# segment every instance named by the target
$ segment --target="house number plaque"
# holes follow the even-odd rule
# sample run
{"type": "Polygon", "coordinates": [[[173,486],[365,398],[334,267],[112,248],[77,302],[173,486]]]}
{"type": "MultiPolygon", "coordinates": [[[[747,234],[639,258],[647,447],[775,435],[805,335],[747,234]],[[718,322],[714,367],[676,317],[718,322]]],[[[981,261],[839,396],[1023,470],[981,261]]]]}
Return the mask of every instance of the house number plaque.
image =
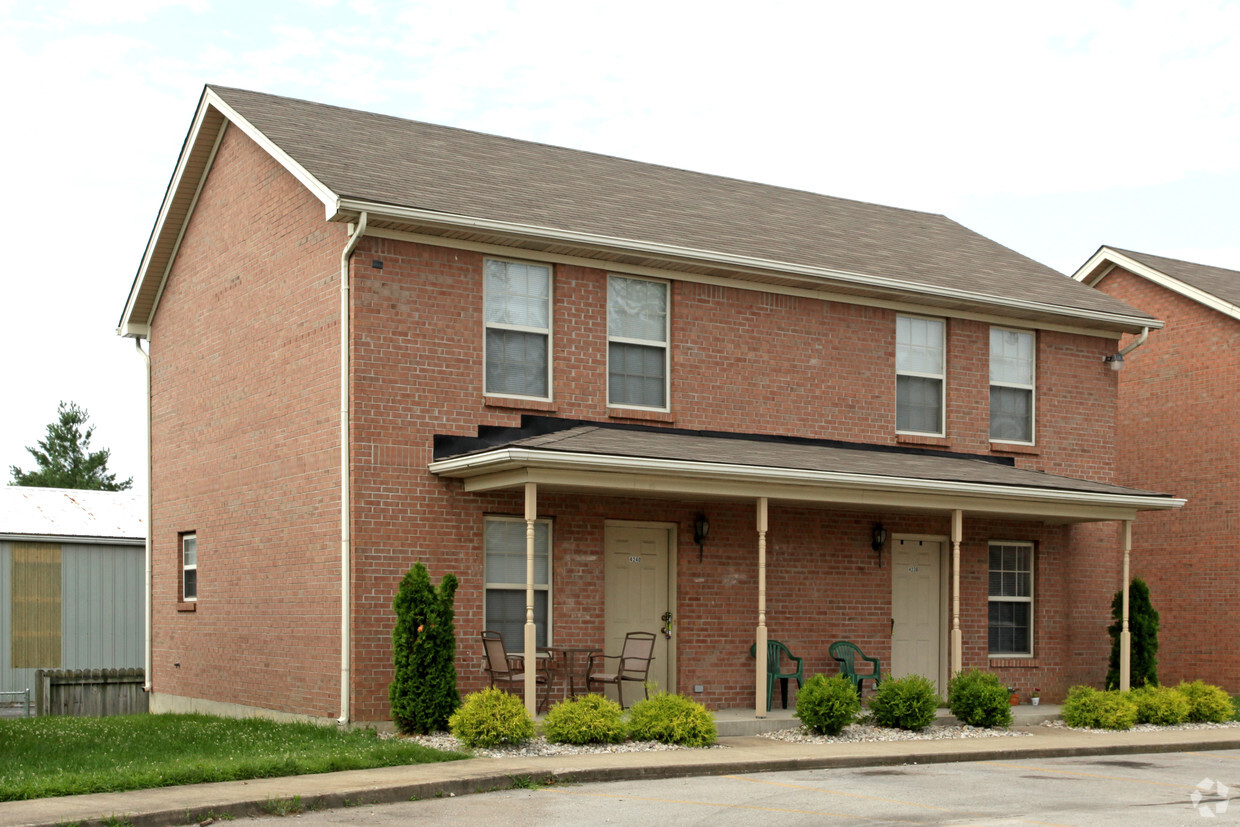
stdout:
{"type": "Polygon", "coordinates": [[[635,563],[639,564],[643,561],[641,556],[629,556],[629,563],[635,563]]]}
{"type": "Polygon", "coordinates": [[[913,573],[915,573],[919,572],[919,567],[917,566],[910,566],[908,570],[913,573]]]}

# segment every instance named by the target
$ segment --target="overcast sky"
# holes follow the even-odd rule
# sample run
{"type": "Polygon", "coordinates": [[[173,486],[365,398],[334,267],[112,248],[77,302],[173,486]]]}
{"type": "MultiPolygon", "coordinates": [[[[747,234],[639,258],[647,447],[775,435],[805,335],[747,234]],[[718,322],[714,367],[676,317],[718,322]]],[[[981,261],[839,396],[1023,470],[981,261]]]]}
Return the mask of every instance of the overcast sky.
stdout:
{"type": "Polygon", "coordinates": [[[938,212],[1064,273],[1071,273],[1103,243],[1240,270],[1240,2],[1072,0],[1068,2],[690,2],[348,1],[84,0],[56,3],[0,0],[0,72],[6,80],[0,206],[8,257],[2,296],[7,339],[0,376],[0,470],[34,467],[25,447],[42,438],[62,399],[88,408],[96,426],[93,448],[111,448],[111,469],[145,487],[143,369],[132,342],[114,331],[204,83],[228,85],[906,208],[938,212]]]}

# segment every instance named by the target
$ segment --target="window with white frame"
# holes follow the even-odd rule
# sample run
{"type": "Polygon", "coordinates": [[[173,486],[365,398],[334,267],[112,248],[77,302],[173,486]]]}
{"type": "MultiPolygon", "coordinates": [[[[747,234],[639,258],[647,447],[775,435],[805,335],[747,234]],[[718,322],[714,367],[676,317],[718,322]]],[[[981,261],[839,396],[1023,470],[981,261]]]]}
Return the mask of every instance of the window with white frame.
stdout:
{"type": "Polygon", "coordinates": [[[991,542],[989,548],[989,589],[988,620],[989,654],[993,656],[1031,655],[1033,640],[1033,544],[1018,542],[991,542]]]}
{"type": "Polygon", "coordinates": [[[485,298],[485,393],[546,399],[550,397],[551,267],[543,265],[486,258],[484,266],[485,298]]]}
{"type": "Polygon", "coordinates": [[[900,315],[896,321],[897,340],[896,359],[897,382],[896,393],[897,431],[902,432],[937,435],[944,434],[945,336],[944,320],[900,315]]]}
{"type": "Polygon", "coordinates": [[[610,276],[608,296],[608,404],[615,406],[666,409],[668,388],[668,282],[617,276],[610,276]]]}
{"type": "MultiPolygon", "coordinates": [[[[485,557],[485,629],[498,632],[503,636],[508,651],[519,651],[523,646],[526,617],[526,521],[520,518],[491,516],[485,518],[484,531],[485,557]]],[[[534,608],[537,646],[549,645],[551,574],[551,521],[538,519],[535,523],[534,608]]]]}
{"type": "Polygon", "coordinates": [[[993,327],[990,331],[990,439],[1000,441],[1032,443],[1034,438],[1035,339],[1032,332],[993,327]]]}
{"type": "Polygon", "coordinates": [[[196,533],[187,533],[180,536],[182,567],[181,596],[183,601],[197,601],[197,568],[196,533]]]}

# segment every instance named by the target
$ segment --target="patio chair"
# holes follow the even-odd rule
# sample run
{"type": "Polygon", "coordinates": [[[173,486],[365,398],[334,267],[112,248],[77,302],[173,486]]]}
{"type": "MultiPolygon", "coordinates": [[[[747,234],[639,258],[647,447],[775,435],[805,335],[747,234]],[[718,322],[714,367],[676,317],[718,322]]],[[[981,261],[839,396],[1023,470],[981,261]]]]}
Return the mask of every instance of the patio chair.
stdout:
{"type": "MultiPolygon", "coordinates": [[[[781,700],[783,709],[788,709],[788,680],[795,678],[799,690],[803,682],[803,659],[793,655],[786,645],[779,641],[771,639],[767,643],[767,710],[771,711],[774,681],[779,678],[781,685],[781,700]],[[787,670],[781,669],[781,662],[785,655],[790,662],[787,670]],[[796,664],[794,669],[792,661],[796,664]]],[[[750,646],[750,655],[756,658],[756,643],[750,646]]]]}
{"type": "Polygon", "coordinates": [[[594,692],[594,684],[607,685],[615,685],[620,706],[624,709],[623,692],[624,682],[636,682],[642,685],[647,699],[649,695],[647,684],[650,664],[654,658],[653,653],[655,641],[655,634],[647,632],[631,632],[626,634],[621,653],[617,655],[592,654],[587,665],[587,689],[594,692]],[[595,671],[595,662],[600,662],[600,669],[606,669],[606,660],[617,660],[614,672],[595,671]]]}
{"type": "MultiPolygon", "coordinates": [[[[524,658],[508,655],[502,636],[498,631],[482,631],[481,635],[485,656],[485,668],[489,675],[492,687],[499,688],[512,694],[523,696],[525,684],[524,658]]],[[[535,663],[535,680],[538,697],[537,709],[541,711],[548,699],[550,684],[550,674],[538,670],[535,663]]]]}
{"type": "Polygon", "coordinates": [[[863,681],[872,679],[876,690],[881,680],[881,665],[879,659],[866,656],[855,643],[847,641],[837,641],[829,647],[829,655],[839,663],[841,674],[853,683],[859,698],[862,696],[863,681]],[[857,669],[858,661],[864,661],[872,664],[872,668],[864,668],[863,672],[857,669]]]}

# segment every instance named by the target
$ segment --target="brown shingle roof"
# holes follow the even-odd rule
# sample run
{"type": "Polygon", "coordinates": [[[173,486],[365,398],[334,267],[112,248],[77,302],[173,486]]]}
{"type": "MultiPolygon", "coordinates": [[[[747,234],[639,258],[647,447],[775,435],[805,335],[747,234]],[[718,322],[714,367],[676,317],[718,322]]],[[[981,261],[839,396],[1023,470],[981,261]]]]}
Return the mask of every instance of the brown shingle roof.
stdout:
{"type": "Polygon", "coordinates": [[[213,86],[208,88],[336,195],[364,202],[640,242],[897,280],[916,290],[918,285],[1138,319],[1150,317],[1101,292],[1090,289],[941,215],[889,207],[687,171],[237,89],[213,86]]]}
{"type": "Polygon", "coordinates": [[[1232,270],[1111,247],[1111,249],[1164,274],[1215,296],[1234,305],[1240,305],[1240,271],[1232,270]]]}

